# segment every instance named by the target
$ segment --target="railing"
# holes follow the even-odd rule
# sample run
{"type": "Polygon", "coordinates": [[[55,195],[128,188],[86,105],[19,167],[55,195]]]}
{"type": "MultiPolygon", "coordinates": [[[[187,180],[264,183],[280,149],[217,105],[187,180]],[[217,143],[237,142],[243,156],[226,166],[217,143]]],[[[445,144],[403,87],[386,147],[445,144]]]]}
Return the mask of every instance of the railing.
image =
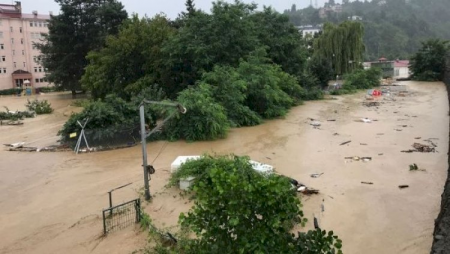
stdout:
{"type": "Polygon", "coordinates": [[[103,211],[103,227],[105,235],[111,232],[125,228],[133,224],[140,222],[140,199],[135,199],[119,205],[105,209],[103,211]]]}

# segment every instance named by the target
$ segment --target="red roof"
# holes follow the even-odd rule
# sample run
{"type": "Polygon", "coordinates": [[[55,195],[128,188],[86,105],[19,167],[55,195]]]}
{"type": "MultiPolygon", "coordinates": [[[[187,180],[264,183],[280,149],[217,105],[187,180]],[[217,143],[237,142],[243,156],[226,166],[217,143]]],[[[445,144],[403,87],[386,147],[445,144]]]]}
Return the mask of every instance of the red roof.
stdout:
{"type": "Polygon", "coordinates": [[[409,60],[398,60],[394,61],[394,66],[397,67],[409,67],[409,60]]]}

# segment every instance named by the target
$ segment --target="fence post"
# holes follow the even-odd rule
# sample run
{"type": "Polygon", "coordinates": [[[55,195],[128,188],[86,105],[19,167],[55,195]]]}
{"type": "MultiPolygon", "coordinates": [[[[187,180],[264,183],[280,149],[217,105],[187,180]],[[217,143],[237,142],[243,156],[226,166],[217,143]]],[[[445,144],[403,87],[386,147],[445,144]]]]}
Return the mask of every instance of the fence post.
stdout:
{"type": "Polygon", "coordinates": [[[106,228],[106,224],[105,211],[102,212],[103,216],[103,223],[104,235],[108,234],[107,233],[106,228]]]}

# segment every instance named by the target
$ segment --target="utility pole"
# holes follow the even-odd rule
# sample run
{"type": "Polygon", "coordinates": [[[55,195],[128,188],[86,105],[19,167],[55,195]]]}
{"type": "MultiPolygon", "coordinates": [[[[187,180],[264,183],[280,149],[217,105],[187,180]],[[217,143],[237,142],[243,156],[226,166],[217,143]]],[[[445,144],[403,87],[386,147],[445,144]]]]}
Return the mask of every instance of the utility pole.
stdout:
{"type": "Polygon", "coordinates": [[[149,167],[147,160],[147,148],[146,139],[157,131],[170,119],[174,116],[176,112],[172,113],[152,130],[147,133],[146,131],[145,114],[145,104],[156,104],[165,106],[176,107],[181,114],[185,114],[187,110],[182,105],[178,103],[174,103],[154,101],[149,101],[144,99],[139,106],[140,116],[141,141],[142,145],[142,154],[143,164],[142,164],[144,172],[144,188],[145,200],[150,200],[151,196],[150,197],[149,180],[149,170],[152,170],[154,173],[152,164],[149,167]]]}

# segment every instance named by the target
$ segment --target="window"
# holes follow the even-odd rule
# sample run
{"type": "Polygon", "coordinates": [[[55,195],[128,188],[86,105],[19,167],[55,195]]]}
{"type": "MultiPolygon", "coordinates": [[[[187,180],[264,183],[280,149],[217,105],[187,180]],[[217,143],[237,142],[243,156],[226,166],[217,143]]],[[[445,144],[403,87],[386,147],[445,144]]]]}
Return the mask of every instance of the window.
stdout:
{"type": "Polygon", "coordinates": [[[26,67],[26,62],[23,62],[23,67],[26,67]]]}
{"type": "Polygon", "coordinates": [[[15,55],[15,50],[12,50],[12,54],[15,55]]]}
{"type": "Polygon", "coordinates": [[[39,79],[37,77],[35,80],[35,83],[39,83],[39,79]]]}
{"type": "Polygon", "coordinates": [[[25,55],[25,51],[23,49],[22,51],[22,55],[25,55]]]}
{"type": "Polygon", "coordinates": [[[20,33],[22,33],[22,27],[19,28],[20,33]]]}
{"type": "Polygon", "coordinates": [[[11,38],[11,44],[14,44],[14,38],[11,38]]]}
{"type": "Polygon", "coordinates": [[[41,72],[43,71],[42,67],[38,67],[38,71],[41,72]]]}
{"type": "Polygon", "coordinates": [[[38,68],[36,67],[34,67],[34,72],[37,72],[38,68]]]}
{"type": "Polygon", "coordinates": [[[38,26],[37,22],[34,22],[34,26],[37,27],[38,26]]]}
{"type": "MultiPolygon", "coordinates": [[[[48,27],[48,23],[46,21],[44,24],[44,27],[48,27]]],[[[0,24],[1,26],[1,22],[0,24]]]]}
{"type": "Polygon", "coordinates": [[[24,40],[25,39],[21,38],[21,44],[24,44],[24,40]]]}
{"type": "Polygon", "coordinates": [[[4,68],[2,69],[3,73],[6,73],[6,68],[4,68]]]}
{"type": "Polygon", "coordinates": [[[43,78],[41,79],[40,80],[41,84],[42,83],[47,81],[43,78]]]}
{"type": "Polygon", "coordinates": [[[32,49],[35,50],[37,49],[37,47],[33,42],[32,49]]]}
{"type": "Polygon", "coordinates": [[[43,26],[43,22],[39,22],[39,27],[42,27],[43,26]]]}
{"type": "Polygon", "coordinates": [[[14,64],[14,68],[17,68],[17,65],[15,61],[14,64]]]}
{"type": "Polygon", "coordinates": [[[30,23],[30,27],[33,27],[33,22],[31,21],[30,23]]]}
{"type": "Polygon", "coordinates": [[[4,48],[4,44],[0,44],[0,49],[3,50],[4,48]]]}
{"type": "Polygon", "coordinates": [[[6,56],[2,56],[1,58],[3,63],[4,62],[6,61],[6,56]]]}
{"type": "Polygon", "coordinates": [[[13,27],[10,27],[10,32],[13,32],[13,27]]]}

